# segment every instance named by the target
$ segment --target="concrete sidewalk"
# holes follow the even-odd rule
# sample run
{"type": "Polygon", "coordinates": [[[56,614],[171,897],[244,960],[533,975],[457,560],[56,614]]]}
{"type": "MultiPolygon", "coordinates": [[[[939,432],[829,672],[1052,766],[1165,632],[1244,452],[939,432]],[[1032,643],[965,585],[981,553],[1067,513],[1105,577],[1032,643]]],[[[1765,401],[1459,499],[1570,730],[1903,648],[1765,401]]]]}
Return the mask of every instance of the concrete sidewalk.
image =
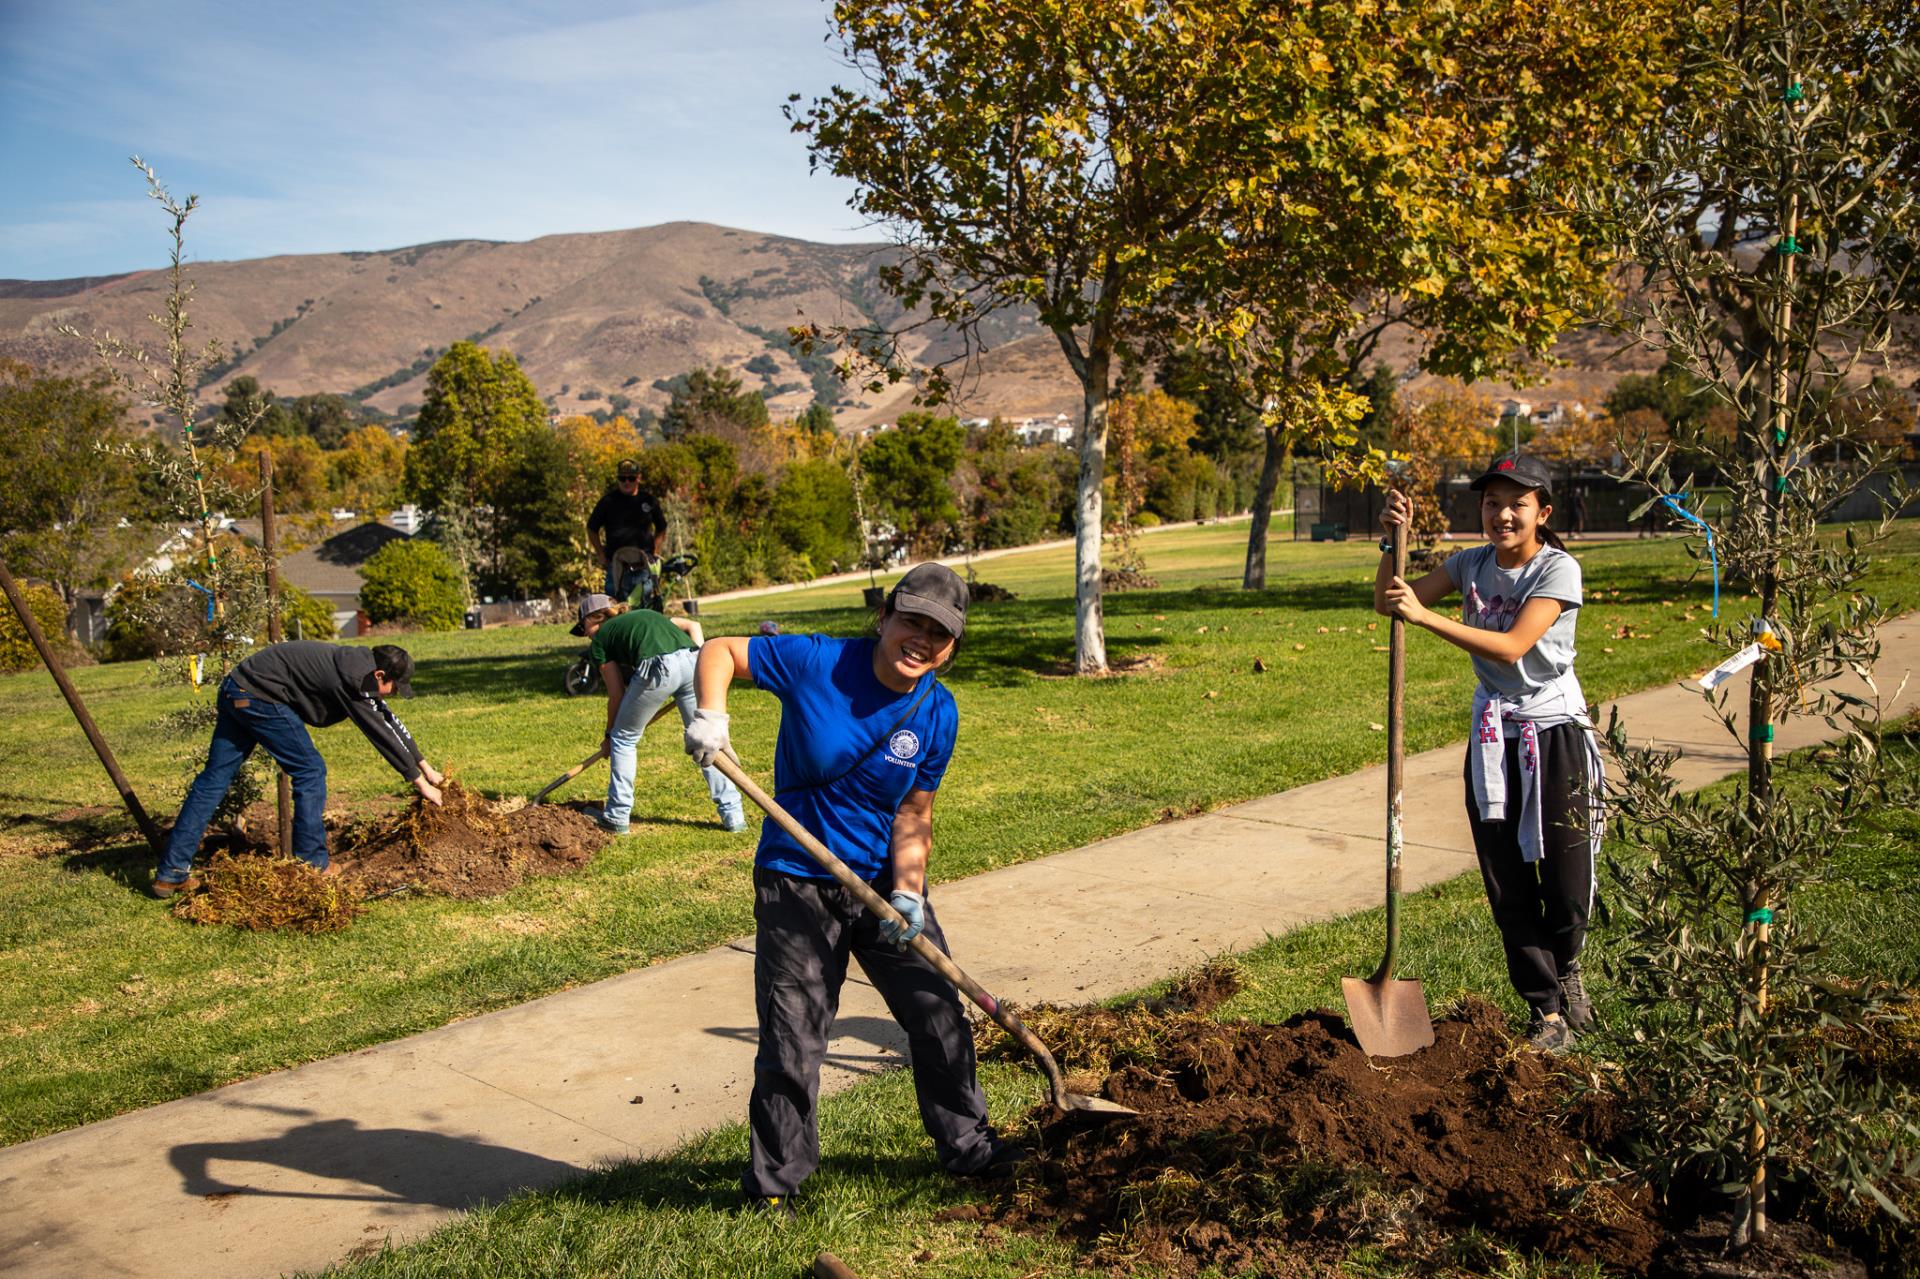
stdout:
{"type": "MultiPolygon", "coordinates": [[[[424,1034],[0,1150],[0,1274],[12,1276],[254,1276],[310,1268],[421,1235],[467,1207],[558,1181],[609,1160],[661,1154],[688,1136],[744,1117],[755,1040],[750,941],[740,941],[424,1034]]],[[[1371,906],[1381,897],[1384,769],[1378,767],[939,887],[938,907],[959,959],[992,991],[1018,1001],[1082,1001],[1110,996],[1301,924],[1371,906]]],[[[1461,748],[1454,745],[1407,761],[1408,891],[1474,869],[1460,784],[1461,748]]],[[[1671,686],[1622,699],[1619,709],[1638,739],[1681,748],[1684,783],[1700,786],[1744,763],[1697,694],[1671,686]]],[[[850,980],[823,1082],[834,1089],[902,1061],[903,1039],[870,987],[850,980]]],[[[1920,614],[1886,628],[1880,678],[1887,693],[1920,661],[1920,614]]],[[[1783,752],[1822,739],[1824,723],[1792,720],[1777,735],[1783,752]]],[[[1911,685],[1891,714],[1920,705],[1911,685]]]]}

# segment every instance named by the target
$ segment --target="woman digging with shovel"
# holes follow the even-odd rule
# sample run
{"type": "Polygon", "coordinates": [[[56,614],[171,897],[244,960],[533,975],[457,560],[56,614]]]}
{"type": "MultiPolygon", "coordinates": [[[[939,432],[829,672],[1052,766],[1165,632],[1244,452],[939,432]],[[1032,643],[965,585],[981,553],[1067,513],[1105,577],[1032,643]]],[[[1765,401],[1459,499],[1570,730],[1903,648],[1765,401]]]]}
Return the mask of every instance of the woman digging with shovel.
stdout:
{"type": "MultiPolygon", "coordinates": [[[[1480,512],[1487,545],[1459,553],[1410,584],[1394,574],[1390,554],[1384,554],[1375,581],[1375,611],[1427,629],[1467,652],[1478,677],[1466,771],[1468,817],[1492,913],[1502,938],[1511,983],[1531,1011],[1530,1042],[1542,1051],[1561,1052],[1593,1017],[1579,965],[1593,900],[1598,845],[1602,832],[1600,755],[1574,666],[1576,613],[1582,602],[1581,568],[1546,524],[1551,511],[1550,472],[1536,459],[1514,454],[1499,458],[1470,487],[1481,494],[1480,512]],[[1462,622],[1430,611],[1457,588],[1464,596],[1462,622]]],[[[1410,525],[1413,504],[1405,494],[1393,490],[1381,518],[1390,539],[1395,526],[1410,525]]]]}
{"type": "Polygon", "coordinates": [[[699,710],[684,732],[686,749],[704,767],[730,751],[726,705],[730,682],[748,678],[783,704],[774,762],[779,802],[887,900],[905,921],[879,920],[775,822],[764,823],[755,863],[755,982],[759,1040],[749,1112],[751,1155],[742,1186],[750,1204],[790,1214],[792,1196],[820,1162],[816,1112],[819,1072],[850,956],[855,958],[906,1032],[921,1116],[943,1167],[956,1175],[992,1175],[1009,1168],[1024,1153],[1001,1142],[990,1125],[978,1080],[970,1028],[954,987],[906,945],[922,932],[944,951],[947,945],[926,893],[933,799],[953,752],[958,722],[954,700],[936,676],[953,658],[969,602],[965,585],[950,569],[927,563],[908,571],[885,601],[874,636],[842,640],[814,634],[713,638],[702,648],[696,678],[699,710]]]}

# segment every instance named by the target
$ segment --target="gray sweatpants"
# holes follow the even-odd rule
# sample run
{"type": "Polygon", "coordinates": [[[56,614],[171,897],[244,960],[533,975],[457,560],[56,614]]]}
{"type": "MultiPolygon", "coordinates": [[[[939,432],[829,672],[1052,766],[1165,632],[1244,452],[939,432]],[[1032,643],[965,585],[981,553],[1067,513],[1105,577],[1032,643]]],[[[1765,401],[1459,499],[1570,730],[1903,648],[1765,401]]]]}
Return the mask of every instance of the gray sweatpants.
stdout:
{"type": "MultiPolygon", "coordinates": [[[[997,1145],[978,1082],[971,1033],[956,990],[914,951],[900,951],[881,937],[877,921],[844,885],[754,870],[756,937],[755,982],[759,1040],[749,1112],[751,1154],[742,1185],[748,1196],[790,1196],[820,1163],[817,1117],[819,1073],[851,953],[908,1036],[910,1059],[922,1121],[944,1169],[963,1176],[981,1169],[997,1145]]],[[[947,946],[929,899],[924,935],[945,953],[947,946]]],[[[883,881],[874,886],[884,897],[890,887],[883,881]]]]}

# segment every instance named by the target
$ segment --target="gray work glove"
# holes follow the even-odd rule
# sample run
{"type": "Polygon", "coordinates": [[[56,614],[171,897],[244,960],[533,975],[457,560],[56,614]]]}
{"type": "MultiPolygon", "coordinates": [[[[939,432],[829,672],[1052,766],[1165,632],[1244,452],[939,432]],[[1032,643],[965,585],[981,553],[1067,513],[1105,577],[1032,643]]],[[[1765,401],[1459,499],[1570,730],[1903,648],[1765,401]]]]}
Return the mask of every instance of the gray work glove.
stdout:
{"type": "Polygon", "coordinates": [[[879,929],[884,939],[904,951],[913,939],[921,934],[925,925],[925,899],[920,893],[895,888],[889,896],[889,904],[904,917],[905,925],[890,919],[882,918],[879,922],[879,929]]]}
{"type": "Polygon", "coordinates": [[[696,711],[692,720],[686,724],[683,739],[684,750],[702,767],[711,766],[718,755],[731,752],[728,713],[721,711],[702,709],[696,711]]]}

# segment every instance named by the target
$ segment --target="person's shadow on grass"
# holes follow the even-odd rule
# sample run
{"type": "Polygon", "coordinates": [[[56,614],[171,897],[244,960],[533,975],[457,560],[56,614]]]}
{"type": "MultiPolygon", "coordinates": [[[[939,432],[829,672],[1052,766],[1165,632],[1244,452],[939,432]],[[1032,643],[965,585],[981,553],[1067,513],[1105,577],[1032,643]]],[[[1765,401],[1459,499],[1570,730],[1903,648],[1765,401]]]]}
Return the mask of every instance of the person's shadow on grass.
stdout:
{"type": "Polygon", "coordinates": [[[273,1137],[233,1141],[184,1143],[170,1148],[169,1161],[182,1178],[184,1193],[198,1197],[253,1195],[283,1198],[405,1203],[464,1209],[505,1198],[521,1189],[550,1187],[583,1174],[587,1169],[481,1140],[403,1128],[364,1128],[354,1119],[326,1119],[296,1125],[273,1137]],[[321,1179],[379,1187],[385,1195],[347,1189],[338,1191],[265,1189],[218,1179],[211,1170],[214,1162],[269,1164],[321,1179]]]}

